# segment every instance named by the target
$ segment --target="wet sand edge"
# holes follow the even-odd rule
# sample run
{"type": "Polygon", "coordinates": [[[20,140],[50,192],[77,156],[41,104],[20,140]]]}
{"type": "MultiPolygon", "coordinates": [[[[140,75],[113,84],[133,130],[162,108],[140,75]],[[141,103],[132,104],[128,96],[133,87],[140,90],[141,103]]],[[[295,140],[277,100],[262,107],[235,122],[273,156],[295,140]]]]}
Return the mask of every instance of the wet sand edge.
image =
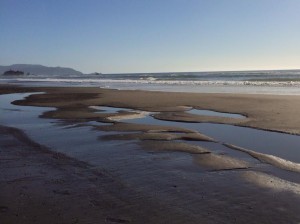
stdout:
{"type": "Polygon", "coordinates": [[[153,112],[158,111],[163,113],[155,116],[160,119],[188,122],[204,122],[228,124],[265,130],[300,135],[300,117],[297,115],[300,110],[300,96],[265,95],[243,94],[218,94],[196,93],[176,93],[143,91],[137,90],[133,91],[127,90],[123,90],[103,89],[91,87],[25,87],[6,85],[0,85],[0,94],[19,92],[45,92],[45,94],[39,94],[33,95],[24,100],[13,102],[18,105],[53,107],[57,108],[56,110],[47,112],[43,116],[50,118],[67,119],[103,120],[108,118],[111,114],[103,114],[95,113],[95,111],[88,106],[105,106],[125,108],[153,112]],[[183,111],[183,106],[216,111],[241,114],[248,117],[245,119],[241,119],[201,116],[185,113],[183,111]]]}

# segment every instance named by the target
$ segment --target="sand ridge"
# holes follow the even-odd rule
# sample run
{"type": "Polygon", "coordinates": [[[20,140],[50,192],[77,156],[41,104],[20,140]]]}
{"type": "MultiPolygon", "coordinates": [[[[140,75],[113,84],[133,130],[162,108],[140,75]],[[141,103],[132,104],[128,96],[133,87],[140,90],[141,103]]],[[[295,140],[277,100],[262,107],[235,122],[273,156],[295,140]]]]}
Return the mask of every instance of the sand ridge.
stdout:
{"type": "Polygon", "coordinates": [[[277,157],[273,155],[270,155],[257,152],[230,144],[228,144],[224,143],[224,145],[232,149],[238,150],[244,152],[261,161],[262,162],[267,163],[282,169],[291,171],[295,172],[300,173],[300,164],[298,163],[293,162],[277,157]]]}

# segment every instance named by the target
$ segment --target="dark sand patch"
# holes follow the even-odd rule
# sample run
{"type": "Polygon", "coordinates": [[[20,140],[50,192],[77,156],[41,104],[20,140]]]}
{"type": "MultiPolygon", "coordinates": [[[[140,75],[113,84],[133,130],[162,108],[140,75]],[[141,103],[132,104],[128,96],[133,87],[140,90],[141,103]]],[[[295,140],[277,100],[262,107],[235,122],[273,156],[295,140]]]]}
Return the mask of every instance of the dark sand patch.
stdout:
{"type": "Polygon", "coordinates": [[[184,133],[186,134],[181,134],[179,138],[180,139],[190,141],[215,141],[214,139],[203,134],[199,133],[184,133]]]}
{"type": "Polygon", "coordinates": [[[19,93],[36,92],[41,92],[36,89],[38,88],[33,87],[25,87],[14,85],[4,84],[0,84],[0,94],[6,94],[15,93],[19,93]]]}

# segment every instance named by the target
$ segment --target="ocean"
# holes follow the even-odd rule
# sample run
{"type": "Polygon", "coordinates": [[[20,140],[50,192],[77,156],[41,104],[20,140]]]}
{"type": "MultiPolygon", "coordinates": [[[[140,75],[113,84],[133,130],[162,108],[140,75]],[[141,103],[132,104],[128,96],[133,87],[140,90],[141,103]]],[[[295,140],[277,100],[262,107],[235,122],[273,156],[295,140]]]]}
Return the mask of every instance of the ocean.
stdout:
{"type": "Polygon", "coordinates": [[[135,73],[113,74],[96,74],[60,76],[54,75],[50,76],[40,75],[10,76],[0,76],[1,82],[19,84],[23,84],[43,86],[88,86],[105,88],[122,89],[160,91],[183,92],[223,93],[237,93],[260,94],[296,95],[300,95],[300,70],[275,70],[273,71],[244,71],[222,72],[180,72],[158,73],[135,73]]]}

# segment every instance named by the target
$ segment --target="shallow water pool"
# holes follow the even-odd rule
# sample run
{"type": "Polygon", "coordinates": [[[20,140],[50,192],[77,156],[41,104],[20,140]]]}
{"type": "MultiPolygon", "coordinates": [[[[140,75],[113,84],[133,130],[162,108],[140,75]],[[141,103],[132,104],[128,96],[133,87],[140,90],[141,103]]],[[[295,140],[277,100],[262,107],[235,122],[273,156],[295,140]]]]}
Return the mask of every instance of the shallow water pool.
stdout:
{"type": "Polygon", "coordinates": [[[230,113],[219,112],[211,110],[204,110],[196,109],[192,109],[186,112],[188,113],[198,115],[211,116],[220,117],[237,118],[239,119],[246,118],[246,117],[240,114],[230,113]]]}
{"type": "Polygon", "coordinates": [[[206,135],[213,138],[218,141],[232,144],[259,152],[274,155],[282,158],[288,160],[295,162],[300,163],[300,136],[268,131],[260,130],[252,128],[242,127],[231,125],[224,124],[204,123],[194,123],[178,122],[159,120],[156,119],[151,116],[147,116],[143,118],[134,119],[125,121],[129,123],[146,124],[168,126],[173,126],[185,128],[195,130],[206,135]]]}

